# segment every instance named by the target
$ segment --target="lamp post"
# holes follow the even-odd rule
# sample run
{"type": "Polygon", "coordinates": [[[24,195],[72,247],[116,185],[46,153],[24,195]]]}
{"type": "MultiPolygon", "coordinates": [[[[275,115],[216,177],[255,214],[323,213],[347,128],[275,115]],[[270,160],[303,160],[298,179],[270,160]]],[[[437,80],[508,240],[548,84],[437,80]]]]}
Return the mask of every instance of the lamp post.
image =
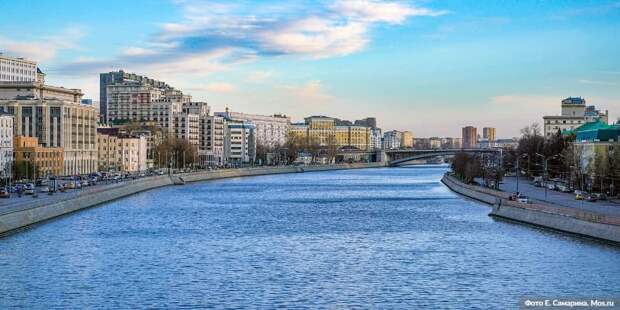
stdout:
{"type": "Polygon", "coordinates": [[[523,157],[527,156],[529,160],[529,154],[525,153],[526,154],[522,154],[518,156],[517,155],[516,164],[516,192],[519,193],[519,176],[520,172],[519,163],[520,158],[523,157]]]}

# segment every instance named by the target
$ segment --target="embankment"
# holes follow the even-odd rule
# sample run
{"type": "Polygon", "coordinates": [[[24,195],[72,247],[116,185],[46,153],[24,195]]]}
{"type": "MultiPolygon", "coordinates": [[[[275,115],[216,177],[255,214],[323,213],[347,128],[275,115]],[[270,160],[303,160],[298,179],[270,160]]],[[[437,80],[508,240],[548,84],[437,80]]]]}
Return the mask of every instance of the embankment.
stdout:
{"type": "Polygon", "coordinates": [[[368,163],[366,164],[351,164],[295,167],[288,166],[278,167],[267,167],[232,169],[209,171],[150,177],[146,178],[107,185],[102,185],[77,191],[50,196],[44,195],[32,199],[6,206],[0,206],[0,236],[60,216],[144,191],[170,185],[227,178],[276,174],[352,169],[385,167],[383,163],[368,163]]]}
{"type": "Polygon", "coordinates": [[[541,202],[529,203],[522,203],[508,200],[509,193],[494,190],[477,186],[465,184],[447,174],[442,179],[443,183],[453,191],[464,196],[492,205],[491,216],[502,218],[556,230],[611,242],[620,245],[620,217],[561,206],[541,202]]]}

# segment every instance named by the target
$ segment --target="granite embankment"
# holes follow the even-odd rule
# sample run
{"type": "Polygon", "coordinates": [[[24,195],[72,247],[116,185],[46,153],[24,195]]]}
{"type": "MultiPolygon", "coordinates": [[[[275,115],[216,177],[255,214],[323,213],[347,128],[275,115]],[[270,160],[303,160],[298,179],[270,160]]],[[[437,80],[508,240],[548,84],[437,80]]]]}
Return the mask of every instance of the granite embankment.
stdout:
{"type": "Polygon", "coordinates": [[[503,218],[551,229],[570,233],[611,242],[620,245],[620,217],[608,214],[604,214],[551,204],[546,202],[522,203],[509,200],[510,193],[495,190],[478,186],[465,184],[447,174],[442,179],[443,183],[453,191],[467,197],[492,205],[491,216],[503,218]]]}
{"type": "Polygon", "coordinates": [[[229,169],[179,174],[150,177],[107,185],[102,185],[65,194],[59,194],[52,196],[42,195],[38,198],[33,199],[24,203],[0,207],[0,235],[6,234],[37,223],[124,197],[140,192],[169,185],[236,177],[291,173],[298,173],[320,171],[384,167],[383,163],[368,163],[366,164],[351,164],[295,167],[291,166],[229,169]]]}

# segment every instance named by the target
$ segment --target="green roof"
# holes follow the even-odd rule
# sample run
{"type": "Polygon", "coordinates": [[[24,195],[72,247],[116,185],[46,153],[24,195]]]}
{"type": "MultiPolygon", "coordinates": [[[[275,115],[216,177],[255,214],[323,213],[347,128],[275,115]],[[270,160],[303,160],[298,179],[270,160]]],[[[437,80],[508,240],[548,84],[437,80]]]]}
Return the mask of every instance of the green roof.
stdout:
{"type": "Polygon", "coordinates": [[[594,122],[589,122],[582,125],[578,127],[573,131],[578,132],[596,130],[613,129],[616,127],[607,124],[599,119],[600,120],[598,120],[594,122]]]}

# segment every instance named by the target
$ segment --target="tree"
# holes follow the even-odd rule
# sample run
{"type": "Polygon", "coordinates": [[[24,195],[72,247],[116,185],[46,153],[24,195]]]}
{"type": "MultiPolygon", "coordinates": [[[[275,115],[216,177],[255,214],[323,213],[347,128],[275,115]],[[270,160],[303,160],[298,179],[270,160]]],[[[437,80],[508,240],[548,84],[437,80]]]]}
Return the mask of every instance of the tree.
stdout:
{"type": "Polygon", "coordinates": [[[271,151],[269,147],[261,142],[257,141],[256,146],[256,159],[262,163],[260,164],[265,164],[267,161],[267,156],[270,151],[271,151]]]}
{"type": "Polygon", "coordinates": [[[28,179],[31,180],[36,178],[35,175],[36,168],[34,163],[29,160],[21,160],[19,161],[14,161],[12,169],[13,173],[13,178],[16,180],[28,179]]]}
{"type": "Polygon", "coordinates": [[[196,164],[199,160],[196,146],[191,144],[187,140],[174,137],[168,137],[155,147],[154,159],[156,166],[161,167],[184,168],[196,164]]]}
{"type": "Polygon", "coordinates": [[[540,126],[536,123],[532,124],[532,125],[524,127],[521,131],[522,136],[519,141],[519,144],[517,148],[517,154],[528,154],[528,163],[527,167],[528,175],[532,175],[532,163],[534,164],[538,163],[542,167],[542,163],[539,163],[540,158],[536,154],[544,153],[544,149],[545,141],[544,137],[540,133],[540,126]]]}
{"type": "Polygon", "coordinates": [[[304,138],[289,132],[286,137],[286,141],[283,147],[286,159],[286,163],[288,164],[292,163],[296,160],[299,153],[302,149],[304,142],[304,138]]]}

